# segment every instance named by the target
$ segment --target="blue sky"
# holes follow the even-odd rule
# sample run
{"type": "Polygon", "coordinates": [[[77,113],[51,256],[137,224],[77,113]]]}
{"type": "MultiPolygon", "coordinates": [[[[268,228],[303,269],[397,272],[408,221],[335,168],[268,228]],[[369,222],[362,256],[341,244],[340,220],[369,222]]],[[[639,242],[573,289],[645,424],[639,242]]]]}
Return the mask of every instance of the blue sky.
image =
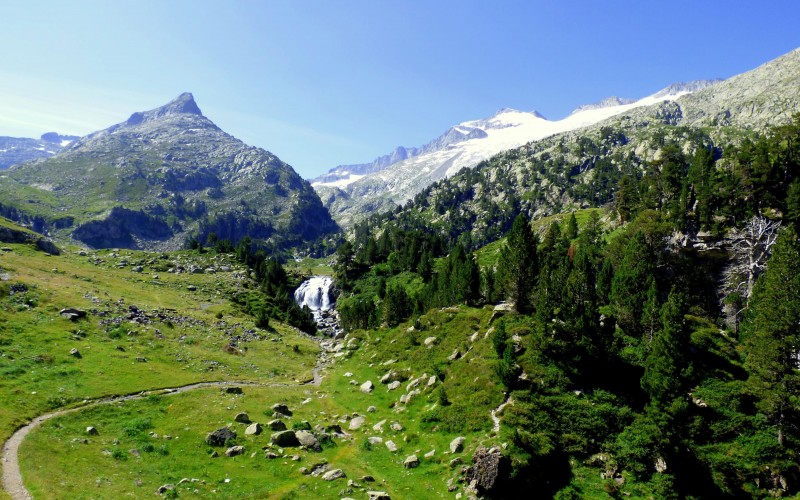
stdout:
{"type": "Polygon", "coordinates": [[[464,1],[435,0],[235,1],[179,0],[28,1],[3,3],[0,66],[0,135],[36,137],[50,130],[81,135],[123,121],[133,112],[158,107],[185,91],[192,92],[203,113],[226,131],[252,145],[269,149],[309,179],[339,164],[367,162],[399,145],[418,147],[460,121],[486,117],[503,107],[538,111],[552,120],[564,117],[575,107],[611,96],[641,98],[677,81],[729,77],[753,68],[800,46],[800,2],[794,1],[631,1],[464,1]]]}

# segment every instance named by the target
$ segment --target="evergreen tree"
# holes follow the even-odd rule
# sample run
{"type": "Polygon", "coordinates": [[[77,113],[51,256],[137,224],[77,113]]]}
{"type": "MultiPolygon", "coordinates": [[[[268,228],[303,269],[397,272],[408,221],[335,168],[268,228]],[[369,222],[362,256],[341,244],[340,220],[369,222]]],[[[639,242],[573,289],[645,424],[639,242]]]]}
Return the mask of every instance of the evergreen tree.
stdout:
{"type": "Polygon", "coordinates": [[[792,228],[785,228],[780,231],[765,272],[759,280],[750,303],[749,317],[745,325],[745,366],[749,373],[748,383],[752,392],[758,399],[757,407],[775,427],[778,443],[784,445],[788,434],[797,432],[800,421],[800,373],[798,369],[798,353],[800,349],[800,269],[800,247],[796,234],[792,228]]]}
{"type": "Polygon", "coordinates": [[[501,253],[500,264],[500,276],[507,296],[514,304],[518,312],[528,314],[532,309],[532,295],[538,270],[538,260],[537,249],[538,239],[533,232],[528,218],[521,214],[516,218],[508,235],[506,243],[501,253]]]}
{"type": "Polygon", "coordinates": [[[610,298],[618,324],[622,327],[626,334],[635,337],[641,333],[641,321],[643,309],[649,291],[654,281],[653,272],[655,264],[655,258],[646,240],[645,234],[639,231],[630,238],[624,250],[622,260],[612,279],[610,298]]]}
{"type": "Polygon", "coordinates": [[[670,401],[679,395],[682,387],[683,375],[687,365],[688,345],[688,333],[685,322],[686,300],[684,295],[673,290],[661,309],[661,329],[653,336],[652,349],[645,361],[645,372],[641,380],[642,387],[650,396],[653,403],[662,408],[670,401]]]}

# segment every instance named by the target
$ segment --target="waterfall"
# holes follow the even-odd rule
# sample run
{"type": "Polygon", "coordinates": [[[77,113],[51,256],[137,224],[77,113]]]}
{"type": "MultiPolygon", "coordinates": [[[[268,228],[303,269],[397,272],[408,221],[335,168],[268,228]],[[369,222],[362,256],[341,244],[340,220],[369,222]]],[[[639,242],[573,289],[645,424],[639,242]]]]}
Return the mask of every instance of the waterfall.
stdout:
{"type": "Polygon", "coordinates": [[[330,336],[337,337],[343,333],[339,324],[338,317],[338,313],[333,309],[335,304],[335,297],[333,291],[333,279],[328,276],[315,276],[303,282],[295,291],[294,296],[295,301],[301,308],[307,306],[312,311],[319,330],[330,336]]]}
{"type": "Polygon", "coordinates": [[[296,302],[300,307],[307,306],[314,312],[331,310],[333,301],[331,294],[331,290],[333,283],[333,279],[328,276],[314,276],[301,284],[294,293],[294,297],[296,302]]]}

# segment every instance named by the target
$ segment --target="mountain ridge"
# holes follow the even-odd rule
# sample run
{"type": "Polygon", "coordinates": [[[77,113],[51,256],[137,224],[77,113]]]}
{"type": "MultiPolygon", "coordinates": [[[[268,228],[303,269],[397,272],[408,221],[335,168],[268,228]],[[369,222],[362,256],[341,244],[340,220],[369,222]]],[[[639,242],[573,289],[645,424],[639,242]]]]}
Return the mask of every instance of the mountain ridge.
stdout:
{"type": "Polygon", "coordinates": [[[0,182],[0,192],[10,208],[33,217],[50,217],[49,228],[63,237],[71,237],[90,247],[119,247],[153,249],[172,249],[182,247],[187,238],[194,236],[204,239],[212,233],[235,242],[247,235],[280,246],[309,241],[336,233],[338,229],[312,188],[287,164],[268,151],[248,145],[223,131],[203,115],[190,93],[184,93],[165,105],[146,111],[133,113],[129,119],[83,137],[52,158],[12,167],[0,182]]]}

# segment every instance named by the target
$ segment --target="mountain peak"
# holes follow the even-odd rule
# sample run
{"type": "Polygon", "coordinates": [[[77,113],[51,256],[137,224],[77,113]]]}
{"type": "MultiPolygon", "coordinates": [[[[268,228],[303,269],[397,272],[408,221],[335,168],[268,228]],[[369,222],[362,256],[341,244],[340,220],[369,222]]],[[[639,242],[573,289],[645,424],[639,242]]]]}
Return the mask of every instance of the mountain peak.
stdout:
{"type": "Polygon", "coordinates": [[[201,111],[195,101],[192,94],[188,92],[184,92],[168,103],[158,108],[143,112],[134,112],[127,121],[127,125],[136,125],[166,116],[182,114],[187,114],[203,116],[201,111]]]}

